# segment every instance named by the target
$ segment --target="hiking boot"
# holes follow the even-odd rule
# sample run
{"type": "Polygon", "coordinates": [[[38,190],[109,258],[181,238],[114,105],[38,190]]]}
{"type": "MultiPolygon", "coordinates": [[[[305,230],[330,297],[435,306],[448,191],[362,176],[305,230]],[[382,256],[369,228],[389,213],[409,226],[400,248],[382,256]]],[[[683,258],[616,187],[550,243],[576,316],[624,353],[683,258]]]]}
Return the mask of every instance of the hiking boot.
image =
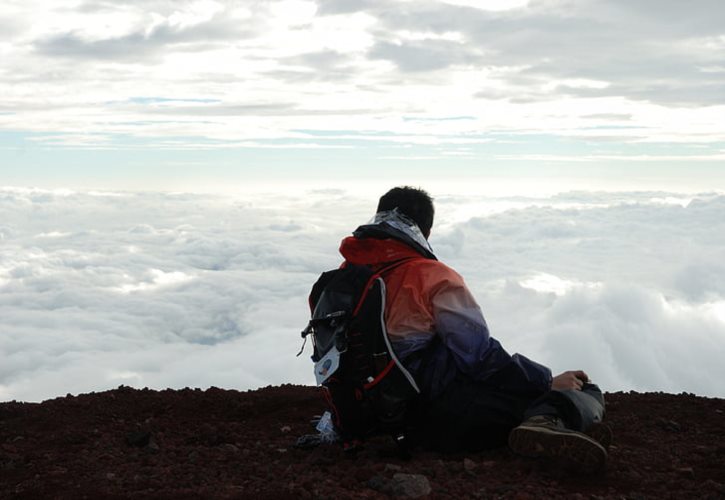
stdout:
{"type": "Polygon", "coordinates": [[[586,431],[586,434],[598,442],[608,451],[613,439],[613,432],[609,426],[601,422],[598,422],[593,424],[591,428],[586,431]]]}
{"type": "Polygon", "coordinates": [[[546,458],[558,460],[582,472],[592,473],[602,469],[606,462],[607,454],[605,448],[594,439],[582,433],[567,429],[558,418],[551,416],[536,416],[528,419],[509,433],[509,445],[512,450],[519,455],[536,458],[546,458]]]}

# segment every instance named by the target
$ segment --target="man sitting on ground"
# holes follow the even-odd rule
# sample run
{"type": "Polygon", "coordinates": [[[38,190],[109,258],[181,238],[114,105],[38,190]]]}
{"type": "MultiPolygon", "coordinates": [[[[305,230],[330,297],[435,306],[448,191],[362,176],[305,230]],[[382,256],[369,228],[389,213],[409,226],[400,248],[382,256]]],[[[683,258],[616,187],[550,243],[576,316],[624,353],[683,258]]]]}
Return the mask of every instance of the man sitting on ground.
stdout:
{"type": "Polygon", "coordinates": [[[433,200],[425,191],[409,187],[396,187],[382,196],[373,222],[358,228],[353,235],[343,240],[340,250],[346,262],[379,269],[391,262],[411,257],[422,257],[405,262],[386,275],[386,293],[385,322],[390,339],[398,356],[419,382],[422,391],[423,403],[419,425],[427,444],[438,449],[480,449],[508,443],[514,452],[528,456],[561,458],[591,472],[602,468],[608,453],[599,442],[584,433],[603,419],[604,401],[600,390],[583,371],[567,371],[552,378],[551,370],[519,354],[511,355],[492,337],[479,307],[459,274],[437,260],[428,242],[434,216],[433,200]]]}

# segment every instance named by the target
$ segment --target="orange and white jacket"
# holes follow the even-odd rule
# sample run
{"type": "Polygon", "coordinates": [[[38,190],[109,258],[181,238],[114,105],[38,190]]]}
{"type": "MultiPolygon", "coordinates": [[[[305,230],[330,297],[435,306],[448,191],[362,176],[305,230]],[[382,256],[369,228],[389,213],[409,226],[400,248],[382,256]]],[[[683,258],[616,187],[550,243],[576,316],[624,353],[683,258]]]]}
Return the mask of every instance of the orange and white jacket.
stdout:
{"type": "Polygon", "coordinates": [[[480,308],[459,274],[436,259],[428,243],[415,223],[397,211],[378,213],[373,223],[359,227],[353,234],[342,241],[340,251],[346,262],[379,268],[396,261],[407,260],[384,275],[386,294],[385,322],[388,334],[398,356],[417,377],[424,393],[430,397],[436,397],[459,376],[490,383],[507,390],[543,393],[551,387],[551,373],[549,369],[518,354],[509,355],[497,340],[491,337],[480,308]]]}

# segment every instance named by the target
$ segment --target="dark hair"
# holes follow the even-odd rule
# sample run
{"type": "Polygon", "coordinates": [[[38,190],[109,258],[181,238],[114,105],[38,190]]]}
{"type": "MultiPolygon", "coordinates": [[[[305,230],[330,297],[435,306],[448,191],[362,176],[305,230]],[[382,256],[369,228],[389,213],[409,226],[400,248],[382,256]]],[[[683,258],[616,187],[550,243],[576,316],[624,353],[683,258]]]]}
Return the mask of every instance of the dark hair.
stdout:
{"type": "Polygon", "coordinates": [[[381,197],[377,208],[377,212],[392,210],[396,208],[402,213],[414,221],[419,227],[426,238],[429,234],[433,223],[434,215],[434,209],[432,197],[425,190],[408,186],[396,187],[390,190],[381,197]]]}

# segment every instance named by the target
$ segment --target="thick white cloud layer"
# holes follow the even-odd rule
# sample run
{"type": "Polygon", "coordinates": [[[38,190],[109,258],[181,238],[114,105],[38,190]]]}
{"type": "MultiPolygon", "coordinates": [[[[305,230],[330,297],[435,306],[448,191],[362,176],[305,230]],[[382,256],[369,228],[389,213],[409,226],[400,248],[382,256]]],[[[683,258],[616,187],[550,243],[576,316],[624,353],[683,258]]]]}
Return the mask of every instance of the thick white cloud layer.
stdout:
{"type": "MultiPolygon", "coordinates": [[[[100,390],[123,384],[154,387],[215,386],[244,389],[285,382],[314,383],[308,353],[296,359],[300,331],[307,319],[306,295],[317,274],[338,264],[337,242],[370,216],[376,201],[339,191],[229,198],[183,194],[48,191],[4,188],[0,194],[0,399],[38,400],[63,394],[100,390]]],[[[462,273],[483,308],[493,334],[511,351],[519,351],[557,370],[583,368],[606,389],[685,391],[724,397],[725,360],[725,196],[709,195],[688,196],[662,193],[592,193],[580,192],[543,199],[437,196],[438,222],[430,241],[441,258],[462,273]]]]}

